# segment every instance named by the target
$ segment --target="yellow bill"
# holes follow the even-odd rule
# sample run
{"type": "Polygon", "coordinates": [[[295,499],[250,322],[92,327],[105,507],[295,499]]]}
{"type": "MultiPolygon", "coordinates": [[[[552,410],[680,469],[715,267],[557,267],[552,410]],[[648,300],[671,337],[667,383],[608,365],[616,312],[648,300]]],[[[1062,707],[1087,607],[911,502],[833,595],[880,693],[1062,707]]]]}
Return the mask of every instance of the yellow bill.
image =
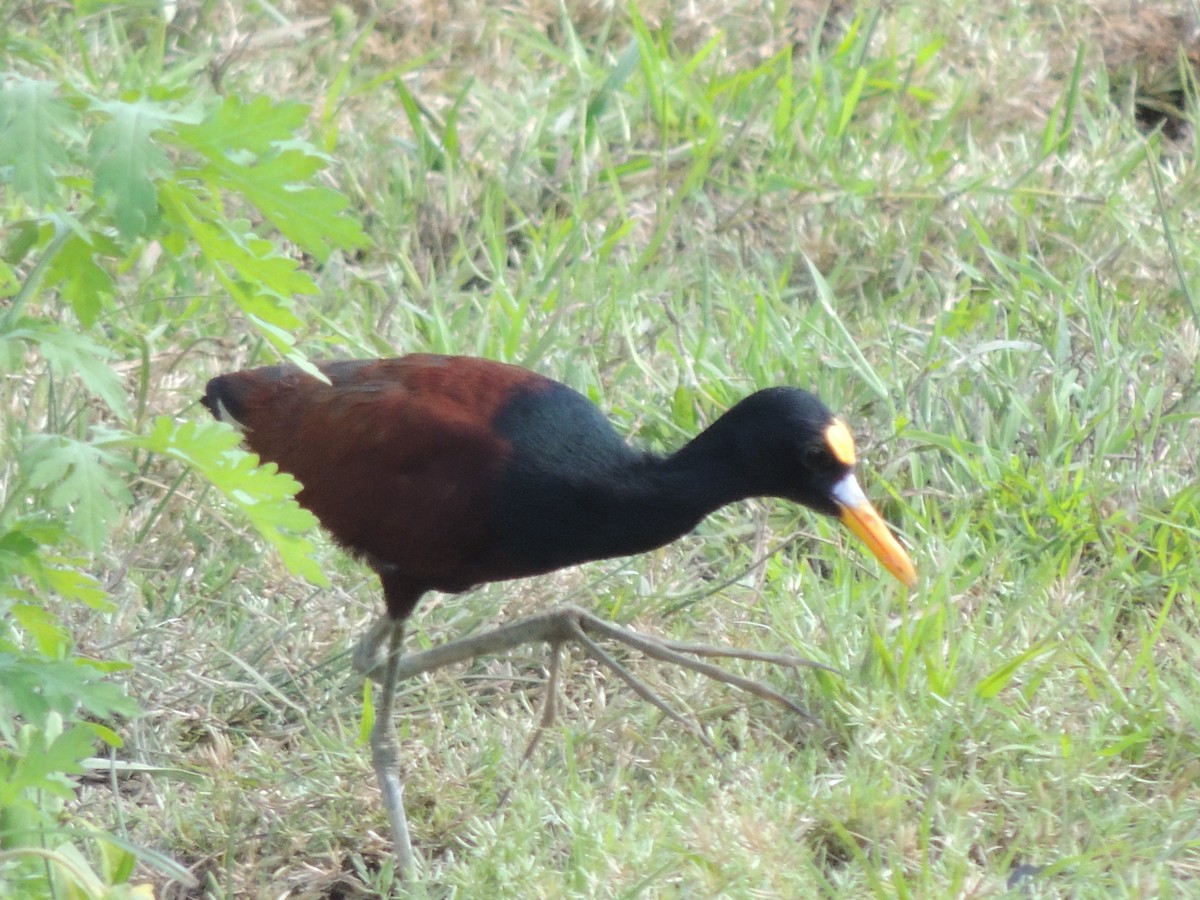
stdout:
{"type": "Polygon", "coordinates": [[[833,488],[833,496],[839,507],[841,521],[864,542],[870,551],[892,575],[910,588],[915,587],[917,580],[915,568],[908,554],[896,539],[882,518],[864,494],[853,474],[847,474],[833,488]]]}

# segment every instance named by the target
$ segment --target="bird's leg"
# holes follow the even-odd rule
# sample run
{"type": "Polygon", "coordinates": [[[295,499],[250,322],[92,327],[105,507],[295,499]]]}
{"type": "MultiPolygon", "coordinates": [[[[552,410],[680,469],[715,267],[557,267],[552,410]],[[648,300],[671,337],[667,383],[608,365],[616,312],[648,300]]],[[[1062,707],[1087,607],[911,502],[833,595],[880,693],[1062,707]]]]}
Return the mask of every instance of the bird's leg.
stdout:
{"type": "MultiPolygon", "coordinates": [[[[550,616],[556,618],[565,613],[563,617],[570,635],[593,659],[612,670],[638,694],[666,715],[688,729],[710,750],[715,749],[711,741],[696,724],[677,713],[657,694],[590,638],[570,614],[577,608],[567,606],[551,612],[550,616]]],[[[532,735],[518,764],[518,769],[528,761],[546,729],[553,723],[556,711],[558,686],[563,638],[550,639],[551,654],[542,710],[532,735]]],[[[496,807],[503,808],[515,785],[509,785],[500,796],[496,807]]],[[[524,625],[529,620],[522,620],[514,625],[524,625]]],[[[495,633],[488,632],[478,637],[486,637],[495,633]]],[[[549,627],[554,628],[557,623],[551,622],[549,627]]],[[[528,641],[520,640],[515,646],[528,641]]],[[[529,641],[538,640],[532,636],[529,641]]]]}
{"type": "MultiPolygon", "coordinates": [[[[528,643],[545,641],[556,647],[567,641],[575,641],[595,660],[611,670],[643,697],[672,719],[686,723],[685,719],[669,707],[666,702],[595,643],[588,633],[620,642],[658,660],[675,664],[782,705],[809,721],[813,718],[792,700],[761,682],[734,674],[694,657],[730,657],[790,666],[806,666],[836,671],[819,663],[795,656],[692,644],[653,638],[610,623],[574,605],[564,605],[479,634],[470,636],[418,653],[404,656],[397,664],[397,678],[406,678],[481,655],[505,652],[528,643]]],[[[698,733],[697,727],[689,725],[689,730],[698,733]]]]}
{"type": "Polygon", "coordinates": [[[558,682],[561,665],[561,655],[562,647],[561,642],[551,643],[551,654],[542,709],[538,722],[520,761],[519,765],[523,765],[531,756],[544,731],[554,722],[557,709],[557,702],[558,682]]]}
{"type": "Polygon", "coordinates": [[[371,677],[377,682],[381,681],[386,662],[383,652],[386,644],[390,644],[394,623],[390,616],[384,615],[374,621],[358,642],[352,654],[352,666],[358,673],[371,677]]]}
{"type": "Polygon", "coordinates": [[[410,874],[414,858],[403,800],[403,785],[399,775],[399,748],[393,724],[394,699],[400,675],[401,647],[404,631],[403,622],[384,618],[373,626],[363,638],[354,654],[354,663],[356,667],[375,658],[380,645],[387,637],[387,654],[379,701],[375,711],[375,719],[370,735],[373,763],[379,783],[392,834],[398,875],[403,879],[410,874]]]}
{"type": "MultiPolygon", "coordinates": [[[[641,697],[652,704],[664,714],[692,732],[696,737],[710,749],[715,749],[711,742],[698,725],[687,719],[675,711],[657,694],[629,671],[588,636],[583,629],[583,623],[571,618],[570,624],[576,640],[589,656],[611,670],[623,680],[641,697]]],[[[587,624],[594,625],[603,621],[597,619],[587,624]]]]}
{"type": "Polygon", "coordinates": [[[731,673],[709,663],[694,659],[684,654],[689,653],[702,656],[738,658],[764,661],[779,665],[802,666],[834,671],[831,667],[804,658],[785,655],[660,640],[642,635],[595,617],[585,624],[600,634],[639,650],[652,658],[682,666],[717,681],[734,686],[754,695],[780,704],[812,723],[817,722],[806,710],[784,695],[760,682],[731,673]]]}
{"type": "MultiPolygon", "coordinates": [[[[558,681],[561,665],[562,642],[552,642],[549,668],[541,714],[518,764],[518,770],[529,760],[545,731],[554,722],[557,706],[558,681]]],[[[511,783],[502,793],[497,802],[497,809],[504,808],[515,785],[511,783]]]]}

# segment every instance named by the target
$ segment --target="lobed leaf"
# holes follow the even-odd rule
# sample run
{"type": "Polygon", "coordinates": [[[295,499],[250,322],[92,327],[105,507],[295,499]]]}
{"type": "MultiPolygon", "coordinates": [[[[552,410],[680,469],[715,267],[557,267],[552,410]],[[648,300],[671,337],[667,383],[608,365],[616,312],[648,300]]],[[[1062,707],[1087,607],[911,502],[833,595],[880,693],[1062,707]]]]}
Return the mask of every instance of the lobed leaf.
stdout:
{"type": "Polygon", "coordinates": [[[0,349],[6,342],[23,340],[36,345],[49,364],[62,376],[77,376],[88,391],[104,402],[118,418],[127,419],[129,415],[128,400],[116,375],[105,361],[112,356],[111,352],[86,335],[39,321],[21,320],[14,329],[0,336],[0,349]]]}
{"type": "Polygon", "coordinates": [[[347,249],[366,246],[368,241],[357,220],[343,215],[349,201],[333,189],[311,186],[310,181],[329,161],[310,144],[296,139],[295,133],[307,116],[307,108],[299,104],[273,104],[263,96],[246,105],[237,97],[229,97],[210,117],[197,125],[179,127],[176,135],[208,162],[199,172],[216,191],[233,191],[243,196],[288,239],[323,263],[334,248],[347,249]]]}
{"type": "Polygon", "coordinates": [[[85,660],[75,659],[57,660],[29,654],[0,652],[0,711],[27,723],[42,723],[53,712],[68,718],[78,710],[101,719],[117,714],[136,715],[140,708],[128,697],[120,686],[104,680],[104,673],[86,664],[85,660]]]}
{"type": "MultiPolygon", "coordinates": [[[[195,194],[179,184],[162,185],[160,195],[167,215],[183,230],[189,233],[228,292],[247,314],[272,324],[286,332],[299,326],[301,322],[290,309],[292,297],[299,294],[317,294],[319,289],[311,278],[295,261],[277,253],[273,244],[250,233],[237,231],[232,224],[211,212],[195,194]]],[[[291,348],[290,334],[284,346],[291,348]]]]}
{"type": "Polygon", "coordinates": [[[22,466],[28,469],[27,479],[32,488],[50,488],[49,503],[66,522],[69,531],[87,547],[97,551],[105,544],[112,523],[120,517],[123,508],[133,501],[124,480],[117,473],[122,470],[129,470],[130,464],[126,458],[93,444],[60,435],[32,435],[27,439],[22,455],[22,466]]]}
{"type": "Polygon", "coordinates": [[[66,138],[78,139],[78,113],[61,98],[56,84],[9,74],[0,85],[0,169],[7,168],[11,170],[10,184],[36,209],[43,209],[57,202],[60,195],[58,173],[68,162],[66,138]]]}
{"type": "Polygon", "coordinates": [[[235,151],[245,151],[257,155],[269,154],[276,143],[292,140],[307,119],[308,109],[304,104],[292,102],[274,102],[265,95],[260,95],[247,102],[231,94],[208,117],[196,124],[182,126],[175,130],[178,138],[208,158],[215,159],[233,155],[235,151]]]}
{"type": "Polygon", "coordinates": [[[101,234],[73,232],[68,236],[50,261],[46,277],[46,286],[57,286],[61,294],[70,304],[81,324],[85,327],[94,325],[106,302],[113,296],[115,289],[112,274],[96,261],[97,252],[103,252],[112,256],[118,255],[117,247],[101,234]]]}
{"type": "Polygon", "coordinates": [[[260,465],[258,457],[241,449],[239,434],[227,425],[216,422],[177,422],[167,417],[159,417],[148,434],[134,440],[137,446],[187,463],[202,474],[246,514],[258,532],[275,547],[290,570],[315,584],[327,585],[326,577],[314,560],[312,543],[300,534],[317,526],[317,519],[293,499],[302,487],[292,476],[278,471],[274,464],[260,465]]]}
{"type": "Polygon", "coordinates": [[[107,198],[112,205],[114,221],[122,237],[130,239],[151,234],[157,225],[158,211],[154,178],[169,171],[168,159],[153,139],[153,134],[170,124],[172,117],[162,107],[148,101],[105,101],[95,103],[92,108],[107,115],[107,120],[92,132],[90,147],[91,164],[94,170],[96,198],[107,198]]]}

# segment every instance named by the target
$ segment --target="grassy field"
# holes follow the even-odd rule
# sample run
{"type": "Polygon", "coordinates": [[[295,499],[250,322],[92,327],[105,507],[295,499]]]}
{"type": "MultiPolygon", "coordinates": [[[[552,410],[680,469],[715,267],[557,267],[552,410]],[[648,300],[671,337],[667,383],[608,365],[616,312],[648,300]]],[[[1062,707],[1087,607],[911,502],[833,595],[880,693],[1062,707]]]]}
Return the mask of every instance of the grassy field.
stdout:
{"type": "MultiPolygon", "coordinates": [[[[409,814],[423,871],[406,893],[435,897],[767,897],[1200,896],[1200,356],[1196,153],[1187,124],[1149,135],[1134,122],[1134,90],[1178,72],[1172,35],[1190,33],[1156,6],[891,2],[885,8],[743,3],[381,4],[378,14],[308,2],[182,2],[151,61],[147,5],[91,4],[88,12],[8,3],[14,30],[62,48],[61,64],[116,97],[153,63],[162,97],[264,96],[311,106],[306,125],[371,244],[320,261],[295,253],[321,290],[296,298],[292,338],[309,358],[431,351],[480,355],[530,366],[584,391],[640,446],[669,451],[754,388],[786,383],[812,389],[850,422],[859,439],[863,485],[912,550],[922,583],[909,595],[835,524],[775,501],[738,504],[665,550],[452,596],[430,595],[413,620],[410,647],[423,647],[568,600],[654,635],[810,656],[842,674],[733,664],[804,704],[817,727],[734,690],[627,654],[625,663],[704,726],[715,754],[580,655],[567,657],[561,717],[522,766],[547,671],[541,648],[445,670],[402,686],[399,718],[409,814]]],[[[177,460],[141,456],[102,548],[80,564],[108,589],[116,609],[69,613],[78,652],[132,664],[113,676],[145,712],[113,723],[125,743],[114,756],[152,771],[84,781],[65,814],[183,863],[200,886],[186,889],[146,861],[132,875],[167,897],[349,897],[394,891],[387,830],[362,732],[363,683],[349,671],[349,648],[382,606],[373,575],[314,533],[323,587],[293,575],[222,492],[177,460]]],[[[194,263],[195,248],[167,245],[116,275],[116,317],[142,323],[139,349],[111,362],[136,398],[134,432],[157,413],[202,420],[197,400],[207,376],[278,358],[263,329],[194,263]]],[[[7,439],[62,423],[49,411],[70,400],[75,420],[101,415],[29,354],[4,379],[7,439]]],[[[70,324],[48,288],[28,309],[70,324]]]]}

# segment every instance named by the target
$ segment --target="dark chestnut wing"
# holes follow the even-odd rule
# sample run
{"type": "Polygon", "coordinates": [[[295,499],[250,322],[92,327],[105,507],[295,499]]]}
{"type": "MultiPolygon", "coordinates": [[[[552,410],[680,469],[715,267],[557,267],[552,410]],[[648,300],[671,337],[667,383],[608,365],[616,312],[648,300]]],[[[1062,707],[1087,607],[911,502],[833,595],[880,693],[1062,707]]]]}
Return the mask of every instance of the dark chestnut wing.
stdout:
{"type": "Polygon", "coordinates": [[[219,403],[243,426],[248,447],[293,475],[305,486],[298,498],[344,547],[364,556],[377,568],[394,568],[415,588],[455,591],[508,574],[480,569],[479,561],[492,556],[490,545],[497,538],[484,527],[493,486],[511,457],[512,445],[492,429],[495,416],[514,394],[541,391],[556,383],[517,367],[471,358],[417,355],[395,359],[334,362],[319,365],[331,384],[286,365],[222,375],[210,384],[206,402],[215,412],[219,403]]]}

